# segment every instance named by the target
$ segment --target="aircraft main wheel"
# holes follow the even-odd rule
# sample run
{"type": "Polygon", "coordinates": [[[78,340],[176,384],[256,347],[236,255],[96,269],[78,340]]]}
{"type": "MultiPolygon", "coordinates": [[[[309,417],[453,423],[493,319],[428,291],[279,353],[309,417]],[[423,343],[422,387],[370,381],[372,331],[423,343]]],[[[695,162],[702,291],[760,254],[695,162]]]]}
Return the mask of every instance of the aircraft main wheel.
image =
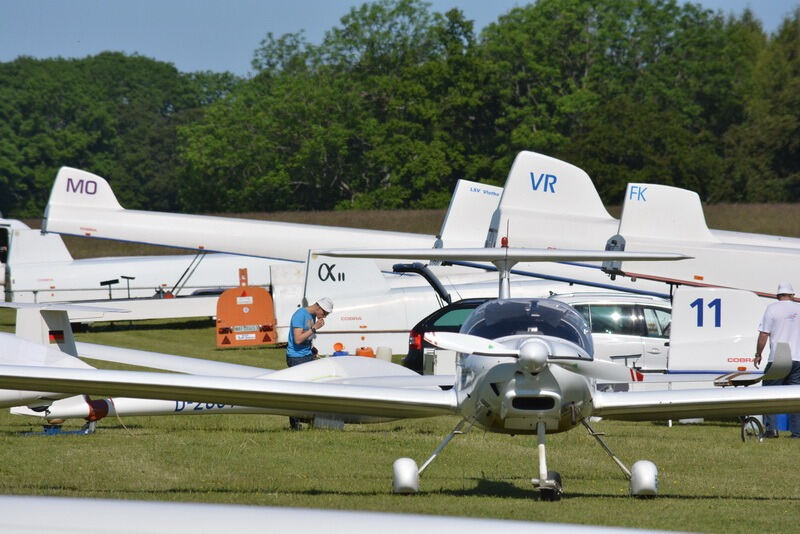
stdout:
{"type": "Polygon", "coordinates": [[[764,432],[764,428],[761,422],[758,418],[751,416],[747,416],[742,419],[741,428],[741,438],[743,442],[754,439],[758,440],[759,442],[763,441],[762,436],[764,432]]]}
{"type": "Polygon", "coordinates": [[[654,497],[658,491],[658,474],[656,465],[653,462],[645,460],[640,460],[633,464],[631,471],[630,487],[631,495],[642,497],[654,497]]]}
{"type": "Polygon", "coordinates": [[[540,499],[543,501],[547,501],[551,502],[560,501],[563,490],[561,478],[559,473],[554,471],[547,471],[547,481],[548,487],[542,487],[540,490],[540,499]]]}
{"type": "Polygon", "coordinates": [[[419,491],[419,470],[415,460],[408,458],[398,458],[393,465],[393,493],[403,493],[401,494],[416,493],[419,491]]]}

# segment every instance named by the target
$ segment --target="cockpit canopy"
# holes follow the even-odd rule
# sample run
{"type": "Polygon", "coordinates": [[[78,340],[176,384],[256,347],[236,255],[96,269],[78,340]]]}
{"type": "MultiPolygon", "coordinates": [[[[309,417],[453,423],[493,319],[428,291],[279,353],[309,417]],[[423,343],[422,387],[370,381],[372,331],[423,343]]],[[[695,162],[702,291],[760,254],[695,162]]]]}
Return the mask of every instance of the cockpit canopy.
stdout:
{"type": "Polygon", "coordinates": [[[577,345],[593,357],[593,345],[590,330],[582,315],[569,305],[557,300],[547,299],[528,299],[517,299],[490,300],[475,309],[461,327],[460,332],[490,339],[513,335],[536,334],[562,338],[577,345]]]}

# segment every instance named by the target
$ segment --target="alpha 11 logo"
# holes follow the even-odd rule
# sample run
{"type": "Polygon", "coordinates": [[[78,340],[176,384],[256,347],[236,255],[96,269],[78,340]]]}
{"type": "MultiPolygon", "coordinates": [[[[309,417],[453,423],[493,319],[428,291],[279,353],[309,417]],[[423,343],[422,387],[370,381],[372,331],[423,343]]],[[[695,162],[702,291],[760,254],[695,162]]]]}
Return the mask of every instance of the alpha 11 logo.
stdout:
{"type": "Polygon", "coordinates": [[[555,193],[555,189],[554,187],[557,181],[557,176],[552,174],[540,173],[537,178],[536,173],[532,172],[530,174],[533,191],[539,191],[541,187],[541,192],[546,192],[555,193]]]}
{"type": "Polygon", "coordinates": [[[71,178],[67,178],[66,189],[67,193],[75,193],[93,195],[97,193],[97,182],[93,180],[89,180],[79,179],[75,181],[71,178]]]}
{"type": "Polygon", "coordinates": [[[324,282],[329,280],[333,282],[345,282],[345,272],[336,272],[335,270],[336,264],[321,263],[318,269],[318,277],[320,281],[324,282]]]}

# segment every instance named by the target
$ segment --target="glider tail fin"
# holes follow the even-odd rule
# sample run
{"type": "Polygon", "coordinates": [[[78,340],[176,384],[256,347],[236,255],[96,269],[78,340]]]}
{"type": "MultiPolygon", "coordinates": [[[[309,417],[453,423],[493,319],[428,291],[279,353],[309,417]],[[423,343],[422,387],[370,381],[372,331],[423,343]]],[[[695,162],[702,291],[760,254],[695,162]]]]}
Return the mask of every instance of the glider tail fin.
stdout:
{"type": "Polygon", "coordinates": [[[616,233],[618,223],[606,210],[588,174],[578,167],[557,159],[533,152],[524,151],[517,154],[508,176],[497,211],[493,216],[485,246],[499,246],[498,236],[505,236],[508,231],[512,246],[527,247],[585,248],[590,247],[602,249],[608,237],[616,233]]]}
{"type": "Polygon", "coordinates": [[[708,229],[699,195],[692,191],[664,185],[655,184],[629,183],[626,190],[622,213],[619,225],[619,232],[626,240],[635,239],[660,239],[714,242],[718,241],[708,229]]]}
{"type": "Polygon", "coordinates": [[[81,170],[69,167],[61,167],[54,182],[45,212],[42,229],[46,231],[47,220],[52,215],[56,215],[55,212],[70,208],[87,207],[98,209],[119,210],[123,209],[116,197],[108,182],[100,176],[81,170]]]}
{"type": "Polygon", "coordinates": [[[742,290],[722,288],[702,288],[682,286],[677,289],[673,300],[668,367],[670,371],[719,372],[738,372],[761,373],[754,365],[753,356],[758,333],[757,328],[766,303],[754,293],[742,290]]]}
{"type": "Polygon", "coordinates": [[[458,247],[482,247],[494,213],[497,208],[503,189],[499,187],[465,180],[459,180],[454,191],[439,234],[443,246],[451,248],[458,247]]]}

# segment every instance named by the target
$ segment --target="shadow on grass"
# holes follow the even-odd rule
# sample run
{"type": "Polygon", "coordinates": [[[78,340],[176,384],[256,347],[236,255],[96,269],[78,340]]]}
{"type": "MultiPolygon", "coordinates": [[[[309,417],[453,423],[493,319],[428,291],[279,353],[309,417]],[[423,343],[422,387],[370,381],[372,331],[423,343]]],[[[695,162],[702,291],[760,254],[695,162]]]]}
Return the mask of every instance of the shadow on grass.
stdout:
{"type": "MultiPolygon", "coordinates": [[[[97,498],[116,498],[120,495],[143,496],[158,500],[160,495],[179,495],[196,496],[205,494],[220,495],[260,495],[273,494],[315,497],[326,496],[373,497],[393,494],[389,491],[374,491],[310,489],[292,491],[273,488],[190,487],[89,490],[84,487],[63,485],[32,485],[28,484],[5,490],[11,493],[41,493],[54,494],[58,492],[74,492],[97,498]]],[[[473,489],[422,491],[416,494],[398,495],[397,499],[439,495],[459,497],[482,497],[515,499],[529,501],[540,500],[538,491],[532,488],[528,490],[515,486],[508,482],[480,479],[473,489]]],[[[788,503],[800,503],[800,497],[792,496],[747,496],[725,495],[660,495],[656,497],[638,499],[629,495],[613,493],[589,493],[565,491],[561,500],[594,499],[638,500],[645,502],[668,501],[672,502],[695,501],[699,499],[722,502],[733,502],[742,500],[771,501],[780,501],[788,503]]]]}
{"type": "Polygon", "coordinates": [[[524,499],[529,500],[533,498],[538,498],[538,492],[532,488],[528,489],[521,488],[511,483],[499,480],[482,479],[477,479],[477,484],[474,488],[457,490],[443,490],[435,492],[436,494],[455,496],[470,496],[493,497],[524,499]]]}
{"type": "Polygon", "coordinates": [[[90,326],[77,327],[73,326],[74,331],[79,332],[97,333],[104,332],[142,331],[163,330],[187,330],[200,329],[214,326],[214,322],[206,318],[183,321],[150,323],[152,322],[134,322],[124,321],[104,323],[94,323],[90,326]]]}

